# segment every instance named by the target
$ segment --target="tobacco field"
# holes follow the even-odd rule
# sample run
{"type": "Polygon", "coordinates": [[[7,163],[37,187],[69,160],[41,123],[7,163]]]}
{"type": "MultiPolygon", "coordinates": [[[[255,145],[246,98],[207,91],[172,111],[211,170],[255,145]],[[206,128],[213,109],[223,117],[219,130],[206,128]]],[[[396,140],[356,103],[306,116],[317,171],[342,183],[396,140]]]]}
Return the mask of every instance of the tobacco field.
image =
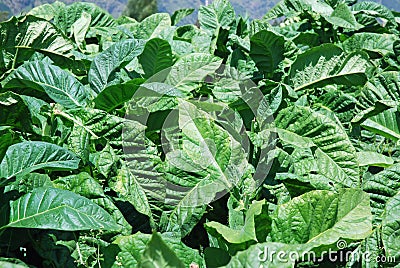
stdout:
{"type": "Polygon", "coordinates": [[[58,2],[39,6],[22,15],[0,23],[0,267],[11,268],[34,267],[210,267],[264,267],[275,268],[298,267],[400,267],[400,14],[374,2],[345,0],[282,0],[262,18],[253,20],[237,15],[228,0],[216,0],[199,8],[197,24],[183,25],[180,21],[195,11],[191,9],[178,10],[172,15],[157,12],[140,22],[125,16],[115,18],[94,4],[79,2],[68,5],[58,2]]]}

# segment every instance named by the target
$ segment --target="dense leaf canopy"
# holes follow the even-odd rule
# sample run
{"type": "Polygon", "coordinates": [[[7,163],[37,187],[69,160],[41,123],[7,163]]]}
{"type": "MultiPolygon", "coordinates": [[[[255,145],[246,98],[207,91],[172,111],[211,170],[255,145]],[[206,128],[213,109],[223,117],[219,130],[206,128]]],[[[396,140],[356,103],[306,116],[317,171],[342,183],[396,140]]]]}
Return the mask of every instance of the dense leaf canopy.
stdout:
{"type": "Polygon", "coordinates": [[[252,20],[238,15],[229,0],[216,0],[198,10],[198,24],[180,25],[193,9],[181,9],[172,14],[156,13],[138,21],[127,16],[116,18],[93,4],[77,2],[70,5],[57,2],[36,7],[25,14],[0,23],[0,267],[332,267],[383,267],[399,267],[400,256],[400,14],[374,2],[322,0],[282,0],[261,19],[252,20]],[[326,252],[359,254],[360,258],[333,260],[326,252]],[[291,258],[267,258],[267,251],[283,252],[291,258]]]}

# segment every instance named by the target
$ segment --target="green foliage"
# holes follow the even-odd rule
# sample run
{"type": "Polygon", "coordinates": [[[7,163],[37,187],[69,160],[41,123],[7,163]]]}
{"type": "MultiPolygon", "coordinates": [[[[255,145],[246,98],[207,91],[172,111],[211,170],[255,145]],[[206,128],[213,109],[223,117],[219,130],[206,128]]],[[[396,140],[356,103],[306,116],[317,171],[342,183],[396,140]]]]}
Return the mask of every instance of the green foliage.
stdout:
{"type": "Polygon", "coordinates": [[[158,11],[157,0],[128,0],[127,5],[123,13],[123,15],[133,18],[138,21],[141,21],[147,17],[157,12],[158,11]]]}
{"type": "Polygon", "coordinates": [[[116,19],[94,4],[77,2],[70,5],[57,2],[36,7],[24,15],[0,22],[0,267],[332,267],[398,267],[400,246],[400,15],[375,2],[296,0],[283,0],[267,13],[264,19],[251,20],[238,16],[229,0],[216,0],[198,10],[198,25],[180,25],[193,10],[184,8],[173,13],[155,13],[156,1],[130,1],[127,15],[116,19]],[[361,257],[333,261],[325,252],[357,254],[361,257]],[[292,254],[289,259],[266,259],[271,251],[292,254]],[[271,24],[269,20],[279,20],[282,15],[286,17],[278,24],[271,24]]]}

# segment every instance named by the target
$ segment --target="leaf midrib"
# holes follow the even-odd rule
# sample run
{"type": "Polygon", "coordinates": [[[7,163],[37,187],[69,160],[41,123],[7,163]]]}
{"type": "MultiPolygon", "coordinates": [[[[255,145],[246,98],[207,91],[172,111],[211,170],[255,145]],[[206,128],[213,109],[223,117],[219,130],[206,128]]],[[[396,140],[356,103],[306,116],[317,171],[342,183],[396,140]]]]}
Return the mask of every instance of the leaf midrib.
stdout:
{"type": "MultiPolygon", "coordinates": [[[[38,217],[47,213],[60,209],[65,208],[63,207],[69,208],[74,211],[78,213],[78,214],[82,214],[88,217],[88,218],[92,218],[96,220],[94,221],[98,221],[97,219],[92,216],[81,211],[69,205],[65,204],[62,204],[58,206],[35,214],[27,217],[21,218],[19,218],[19,213],[18,216],[18,220],[10,222],[10,223],[5,226],[10,227],[14,227],[12,226],[16,223],[20,223],[36,217],[38,217]]],[[[86,229],[79,229],[82,230],[88,230],[92,228],[88,228],[86,229]]],[[[18,212],[19,210],[19,205],[20,201],[19,200],[18,207],[18,212]]]]}
{"type": "Polygon", "coordinates": [[[294,88],[294,91],[299,91],[299,90],[307,88],[313,85],[323,81],[326,80],[330,79],[344,76],[348,76],[358,74],[363,74],[366,72],[362,71],[358,71],[356,72],[349,72],[349,73],[332,75],[321,78],[310,82],[302,85],[298,87],[294,88]]]}

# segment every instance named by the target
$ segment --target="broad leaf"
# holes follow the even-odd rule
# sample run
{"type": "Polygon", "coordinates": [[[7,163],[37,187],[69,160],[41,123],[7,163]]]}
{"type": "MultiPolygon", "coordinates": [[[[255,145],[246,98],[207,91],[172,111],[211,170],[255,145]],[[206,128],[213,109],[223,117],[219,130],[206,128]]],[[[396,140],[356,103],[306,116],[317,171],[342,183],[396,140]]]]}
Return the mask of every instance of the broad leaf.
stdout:
{"type": "MultiPolygon", "coordinates": [[[[118,254],[118,259],[127,266],[133,267],[138,265],[142,258],[143,258],[143,254],[152,236],[153,235],[147,234],[143,234],[139,232],[133,235],[120,237],[113,243],[118,245],[121,250],[118,254]]],[[[201,257],[197,251],[188,247],[184,244],[178,239],[171,236],[171,233],[165,233],[160,235],[162,239],[163,243],[171,249],[176,255],[185,265],[185,267],[189,267],[193,263],[201,264],[201,257]]]]}
{"type": "MultiPolygon", "coordinates": [[[[337,187],[356,187],[360,185],[359,170],[356,152],[347,135],[344,129],[338,122],[323,114],[314,111],[305,107],[296,106],[285,109],[280,112],[275,120],[279,137],[284,142],[301,148],[316,147],[315,153],[316,165],[318,173],[337,185],[337,187]]],[[[309,178],[311,181],[315,180],[319,181],[321,179],[310,174],[309,178]]]]}
{"type": "Polygon", "coordinates": [[[90,15],[91,18],[90,27],[108,27],[115,26],[116,24],[112,16],[97,6],[92,3],[79,2],[75,2],[72,4],[64,7],[57,12],[54,18],[54,24],[60,29],[66,33],[72,32],[72,26],[75,22],[79,20],[84,12],[90,15]]]}
{"type": "Polygon", "coordinates": [[[61,2],[57,1],[51,4],[45,4],[38,6],[37,6],[32,9],[26,14],[31,15],[32,15],[36,17],[42,18],[49,21],[53,19],[57,14],[58,12],[64,8],[65,8],[65,4],[61,2]]]}
{"type": "Polygon", "coordinates": [[[264,18],[268,20],[274,19],[279,17],[308,11],[309,12],[313,12],[325,16],[330,16],[334,10],[329,4],[324,1],[312,0],[282,0],[278,4],[268,11],[264,18]]]}
{"type": "Polygon", "coordinates": [[[400,138],[400,112],[397,111],[397,109],[391,109],[383,112],[364,121],[361,125],[364,128],[372,132],[380,135],[384,137],[397,142],[400,138]]]}
{"type": "MultiPolygon", "coordinates": [[[[398,72],[392,71],[382,72],[377,76],[370,79],[369,80],[362,89],[359,96],[359,100],[356,108],[358,113],[365,113],[365,111],[372,107],[376,107],[376,109],[381,111],[386,110],[390,107],[394,107],[397,106],[396,103],[400,102],[400,76],[398,72]]],[[[377,113],[373,114],[376,115],[377,113]]]]}
{"type": "Polygon", "coordinates": [[[203,177],[203,180],[194,182],[196,186],[188,192],[189,196],[185,196],[184,200],[180,201],[180,204],[189,207],[210,202],[219,191],[225,190],[229,189],[239,182],[246,171],[247,165],[244,149],[240,143],[232,137],[228,131],[216,124],[215,120],[211,116],[199,109],[192,103],[181,100],[178,101],[179,117],[179,127],[182,132],[182,137],[179,150],[174,150],[166,154],[167,160],[171,166],[183,171],[195,173],[203,177]],[[212,137],[220,137],[216,140],[212,137]]]}
{"type": "Polygon", "coordinates": [[[169,14],[165,13],[158,13],[150,16],[146,18],[141,22],[135,25],[133,29],[132,30],[134,37],[138,39],[149,39],[159,37],[159,36],[162,32],[163,31],[170,27],[171,27],[171,19],[169,14]]]}
{"type": "Polygon", "coordinates": [[[297,257],[301,261],[302,256],[320,256],[322,252],[328,249],[332,252],[339,250],[337,241],[355,241],[365,239],[372,231],[371,215],[368,195],[359,190],[354,189],[340,190],[338,194],[328,191],[314,191],[298,197],[294,198],[287,203],[279,205],[272,216],[273,222],[271,234],[271,242],[261,243],[251,246],[247,249],[238,253],[234,256],[226,267],[258,267],[268,262],[268,267],[278,268],[285,267],[293,268],[297,257]],[[270,252],[282,252],[280,257],[270,252]],[[309,251],[313,255],[306,255],[309,251]]]}
{"type": "Polygon", "coordinates": [[[371,166],[384,167],[388,167],[393,166],[394,162],[393,158],[374,152],[363,151],[357,153],[358,161],[360,166],[371,166]]]}
{"type": "Polygon", "coordinates": [[[199,10],[198,20],[201,28],[211,33],[211,35],[217,35],[220,28],[226,28],[230,26],[234,22],[235,16],[235,12],[231,4],[228,0],[215,0],[208,6],[201,6],[199,10]]]}
{"type": "Polygon", "coordinates": [[[173,57],[171,48],[168,42],[159,38],[155,38],[148,41],[145,46],[143,53],[139,57],[139,61],[143,68],[145,74],[145,78],[148,78],[172,66],[173,62],[173,57]]]}
{"type": "Polygon", "coordinates": [[[351,9],[353,13],[356,17],[358,22],[366,26],[370,24],[376,23],[376,18],[381,18],[386,20],[390,23],[395,23],[395,18],[393,14],[389,8],[376,2],[368,1],[361,1],[351,6],[351,9]]]}
{"type": "Polygon", "coordinates": [[[356,18],[355,18],[347,4],[343,3],[340,3],[335,9],[330,16],[326,16],[325,19],[332,24],[337,27],[342,27],[348,29],[356,30],[362,27],[362,25],[358,23],[357,24],[356,18]]]}
{"type": "Polygon", "coordinates": [[[72,50],[75,48],[67,37],[51,23],[33,16],[26,16],[28,17],[23,17],[19,20],[15,17],[8,21],[0,24],[0,47],[2,48],[0,54],[0,71],[3,72],[8,69],[17,68],[16,63],[20,63],[30,58],[35,51],[43,52],[50,56],[60,56],[65,59],[72,56],[72,50]]]}
{"type": "Polygon", "coordinates": [[[267,30],[264,30],[259,32],[251,37],[251,41],[250,56],[255,62],[259,70],[266,74],[272,74],[277,67],[280,62],[284,59],[285,41],[283,37],[272,32],[267,30]]]}
{"type": "Polygon", "coordinates": [[[110,187],[117,193],[119,197],[124,199],[131,203],[139,213],[143,214],[149,217],[150,221],[150,225],[154,225],[154,220],[152,216],[152,213],[149,200],[146,194],[146,191],[140,183],[141,182],[140,178],[136,177],[132,171],[130,170],[134,168],[132,161],[129,168],[123,161],[123,164],[119,171],[117,175],[110,180],[110,187]]]}
{"type": "MultiPolygon", "coordinates": [[[[249,241],[258,241],[256,233],[256,217],[262,214],[268,214],[267,210],[262,208],[265,204],[265,200],[261,201],[258,201],[251,204],[246,213],[244,224],[241,228],[231,228],[221,224],[217,222],[209,222],[205,224],[206,228],[210,234],[215,232],[222,236],[224,240],[230,243],[234,244],[238,244],[243,243],[249,241]]],[[[263,224],[267,224],[267,222],[263,222],[263,224]]]]}
{"type": "Polygon", "coordinates": [[[151,238],[142,256],[138,267],[143,268],[155,268],[159,267],[172,268],[184,268],[185,266],[182,261],[178,258],[172,249],[168,247],[158,234],[154,233],[151,238]]]}
{"type": "Polygon", "coordinates": [[[87,164],[89,160],[90,148],[90,133],[83,127],[79,125],[74,125],[71,132],[69,137],[68,138],[68,149],[70,150],[79,156],[82,160],[83,164],[87,164]]]}
{"type": "Polygon", "coordinates": [[[120,228],[106,211],[88,199],[68,191],[54,188],[36,188],[31,192],[10,203],[10,210],[9,223],[4,227],[23,228],[51,229],[67,231],[88,230],[94,229],[97,230],[117,230],[120,228]]]}
{"type": "Polygon", "coordinates": [[[334,83],[337,84],[350,86],[363,85],[368,80],[365,73],[367,68],[370,64],[367,55],[359,52],[347,55],[343,54],[342,50],[338,47],[332,44],[326,44],[311,49],[297,56],[297,58],[291,66],[290,71],[287,77],[287,81],[296,91],[309,88],[322,87],[325,85],[334,83]]]}
{"type": "Polygon", "coordinates": [[[142,53],[143,47],[143,42],[136,40],[125,40],[117,43],[95,57],[92,63],[88,74],[88,78],[92,88],[97,94],[103,91],[108,85],[111,74],[116,71],[120,68],[123,68],[136,57],[142,53]]]}
{"type": "Polygon", "coordinates": [[[103,110],[109,112],[115,109],[119,106],[131,100],[136,91],[145,80],[141,78],[137,78],[122,84],[112,85],[107,87],[96,96],[94,100],[93,100],[95,104],[95,108],[103,110]]]}
{"type": "Polygon", "coordinates": [[[85,38],[90,26],[91,21],[91,17],[89,13],[83,12],[80,17],[72,26],[72,30],[75,41],[77,44],[80,50],[84,50],[86,46],[86,43],[85,38]]]}
{"type": "Polygon", "coordinates": [[[105,196],[102,186],[93,178],[86,172],[83,172],[78,174],[65,177],[61,177],[53,181],[54,187],[70,191],[91,199],[96,198],[101,198],[105,196]]]}
{"type": "Polygon", "coordinates": [[[50,98],[62,105],[68,108],[75,108],[85,106],[91,97],[91,95],[85,87],[70,73],[57,66],[48,63],[44,61],[34,61],[32,62],[28,62],[22,65],[2,82],[5,88],[26,87],[45,91],[50,98]]]}
{"type": "Polygon", "coordinates": [[[125,119],[108,113],[102,110],[87,108],[88,109],[73,110],[66,113],[61,111],[58,115],[65,118],[71,120],[75,124],[85,129],[90,134],[90,138],[93,139],[105,138],[111,140],[115,139],[120,140],[122,130],[125,119]]]}
{"type": "Polygon", "coordinates": [[[370,33],[364,32],[362,33],[358,33],[354,35],[348,39],[343,43],[343,47],[346,52],[352,52],[360,50],[365,50],[379,53],[384,56],[390,54],[394,54],[393,47],[394,42],[399,38],[394,35],[390,34],[386,34],[370,33]]]}
{"type": "Polygon", "coordinates": [[[30,192],[36,188],[43,187],[54,187],[54,185],[51,180],[50,177],[46,174],[42,174],[33,172],[22,176],[18,176],[15,181],[14,181],[5,187],[4,193],[6,193],[12,191],[17,191],[20,193],[25,194],[30,192]]]}
{"type": "Polygon", "coordinates": [[[363,239],[369,235],[372,230],[372,217],[369,202],[369,195],[357,189],[348,189],[346,190],[340,190],[338,194],[330,191],[315,191],[307,193],[299,197],[294,198],[286,204],[279,205],[272,218],[272,224],[271,237],[273,241],[291,244],[306,244],[314,248],[324,245],[332,245],[340,239],[345,239],[356,240],[363,239]]]}
{"type": "Polygon", "coordinates": [[[385,209],[383,216],[382,227],[382,241],[385,248],[386,257],[394,258],[398,259],[400,256],[400,193],[388,200],[385,209]]]}
{"type": "Polygon", "coordinates": [[[183,57],[176,62],[171,68],[170,72],[166,80],[166,83],[184,91],[189,92],[199,87],[200,83],[202,83],[204,78],[208,75],[213,73],[221,66],[222,60],[214,56],[209,54],[198,53],[194,53],[183,57]]]}
{"type": "Polygon", "coordinates": [[[369,175],[364,177],[362,187],[364,191],[370,194],[371,203],[372,211],[374,215],[376,221],[380,222],[382,213],[388,200],[397,194],[400,189],[400,165],[397,163],[391,167],[384,170],[378,173],[373,175],[369,175]]]}
{"type": "Polygon", "coordinates": [[[14,93],[10,91],[0,94],[0,125],[6,125],[15,127],[22,130],[27,131],[31,130],[32,126],[32,117],[29,109],[27,104],[21,96],[14,93]]]}
{"type": "Polygon", "coordinates": [[[21,176],[35,170],[42,169],[69,170],[77,169],[80,161],[75,154],[65,149],[54,144],[43,142],[34,141],[30,142],[24,142],[12,145],[8,149],[5,156],[1,162],[0,177],[1,178],[9,179],[17,175],[21,176]]]}

